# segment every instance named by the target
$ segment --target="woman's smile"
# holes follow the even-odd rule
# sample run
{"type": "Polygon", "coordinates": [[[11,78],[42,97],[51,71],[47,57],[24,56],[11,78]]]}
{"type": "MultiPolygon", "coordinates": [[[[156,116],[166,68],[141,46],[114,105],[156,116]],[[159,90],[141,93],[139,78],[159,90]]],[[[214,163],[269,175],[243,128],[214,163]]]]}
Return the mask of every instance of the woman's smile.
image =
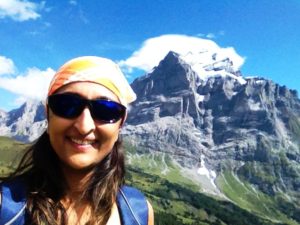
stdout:
{"type": "Polygon", "coordinates": [[[69,137],[70,142],[75,146],[73,147],[80,148],[80,150],[83,148],[87,149],[92,148],[96,149],[100,146],[98,146],[99,142],[97,140],[93,139],[82,139],[71,137],[69,137]]]}

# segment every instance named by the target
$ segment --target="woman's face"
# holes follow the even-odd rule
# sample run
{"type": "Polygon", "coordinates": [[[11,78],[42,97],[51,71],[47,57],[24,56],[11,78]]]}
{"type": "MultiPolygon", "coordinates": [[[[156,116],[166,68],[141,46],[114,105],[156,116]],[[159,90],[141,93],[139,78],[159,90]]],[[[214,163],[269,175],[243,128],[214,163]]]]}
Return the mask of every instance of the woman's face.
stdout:
{"type": "MultiPolygon", "coordinates": [[[[104,123],[98,122],[91,117],[90,111],[87,106],[78,117],[74,119],[66,119],[55,115],[49,108],[48,132],[50,139],[51,145],[61,161],[62,165],[72,169],[79,170],[90,168],[102,161],[111,151],[118,138],[119,131],[121,124],[121,119],[115,123],[104,123]]],[[[85,82],[75,82],[67,85],[61,88],[57,93],[72,93],[77,94],[84,98],[89,99],[106,98],[118,102],[119,101],[116,95],[108,89],[101,85],[95,83],[85,82]]]]}

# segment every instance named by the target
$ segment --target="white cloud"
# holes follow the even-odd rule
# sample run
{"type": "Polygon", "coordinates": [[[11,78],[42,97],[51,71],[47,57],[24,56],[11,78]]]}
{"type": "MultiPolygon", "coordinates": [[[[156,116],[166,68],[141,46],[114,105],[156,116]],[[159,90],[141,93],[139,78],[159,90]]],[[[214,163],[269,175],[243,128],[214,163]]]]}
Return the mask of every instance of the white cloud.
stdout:
{"type": "Polygon", "coordinates": [[[48,87],[53,76],[55,72],[53,69],[49,68],[47,70],[43,71],[37,68],[31,68],[27,70],[27,72],[23,75],[19,75],[15,77],[0,77],[0,87],[18,95],[20,100],[31,98],[29,99],[34,99],[43,100],[46,98],[48,87]]]}
{"type": "Polygon", "coordinates": [[[11,104],[11,106],[16,107],[18,107],[23,104],[27,101],[28,101],[28,98],[27,98],[23,96],[20,96],[16,98],[11,104]]]}
{"type": "Polygon", "coordinates": [[[181,35],[162,35],[162,36],[151,38],[147,40],[143,43],[141,48],[134,52],[128,59],[120,61],[119,64],[125,71],[129,72],[133,69],[140,69],[149,72],[153,67],[157,66],[160,61],[164,58],[169,51],[173,51],[178,53],[182,55],[187,55],[188,53],[211,52],[217,52],[220,57],[226,57],[230,58],[233,63],[233,68],[238,69],[242,66],[244,62],[244,58],[240,56],[236,53],[234,48],[230,47],[224,48],[219,47],[214,41],[191,36],[181,35]]]}
{"type": "Polygon", "coordinates": [[[3,75],[7,75],[15,73],[15,66],[12,60],[4,56],[0,56],[0,76],[3,75]]]}
{"type": "Polygon", "coordinates": [[[38,10],[43,7],[45,3],[44,1],[38,4],[25,0],[0,0],[0,19],[2,18],[9,17],[17,21],[24,21],[32,19],[36,19],[40,17],[40,14],[37,13],[38,10]]]}

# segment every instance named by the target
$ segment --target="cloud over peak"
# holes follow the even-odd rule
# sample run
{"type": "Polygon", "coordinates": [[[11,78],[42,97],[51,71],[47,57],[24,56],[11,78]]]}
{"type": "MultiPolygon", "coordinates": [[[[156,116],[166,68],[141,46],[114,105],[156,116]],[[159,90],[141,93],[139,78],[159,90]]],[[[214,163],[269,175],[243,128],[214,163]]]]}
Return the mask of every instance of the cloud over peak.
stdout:
{"type": "Polygon", "coordinates": [[[28,68],[24,74],[19,74],[16,72],[17,70],[12,60],[4,56],[0,56],[0,88],[4,89],[12,93],[16,94],[24,100],[27,99],[35,99],[42,100],[46,98],[46,96],[49,84],[55,72],[53,69],[49,68],[44,71],[34,67],[32,68],[28,68]]]}
{"type": "Polygon", "coordinates": [[[25,98],[36,99],[42,100],[46,98],[46,96],[49,84],[55,72],[55,71],[50,68],[49,68],[44,71],[39,70],[41,69],[35,68],[29,68],[24,75],[19,75],[13,78],[9,77],[0,77],[0,87],[25,98]]]}
{"type": "Polygon", "coordinates": [[[142,44],[141,48],[135,51],[130,57],[125,60],[120,61],[119,64],[122,68],[130,72],[134,69],[140,69],[149,72],[153,67],[157,66],[160,61],[166,56],[169,51],[173,51],[182,55],[187,55],[188,53],[211,52],[218,52],[219,55],[230,58],[233,63],[233,67],[237,70],[242,66],[244,62],[244,58],[237,54],[233,47],[229,47],[223,48],[218,46],[214,41],[198,37],[183,35],[172,34],[168,34],[148,39],[142,44]]]}

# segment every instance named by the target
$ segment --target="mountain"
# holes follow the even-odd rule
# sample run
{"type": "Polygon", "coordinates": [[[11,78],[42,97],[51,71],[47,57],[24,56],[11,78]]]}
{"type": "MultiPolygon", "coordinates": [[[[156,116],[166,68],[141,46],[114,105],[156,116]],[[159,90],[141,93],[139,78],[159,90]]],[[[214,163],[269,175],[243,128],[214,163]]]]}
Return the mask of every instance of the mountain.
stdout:
{"type": "MultiPolygon", "coordinates": [[[[269,196],[275,196],[282,201],[293,202],[299,210],[300,170],[299,166],[300,158],[300,102],[296,92],[264,78],[254,77],[243,78],[240,71],[234,71],[229,60],[223,60],[204,65],[201,70],[196,71],[183,57],[171,51],[151,73],[137,79],[131,84],[139,99],[132,104],[126,125],[123,130],[124,135],[132,145],[137,146],[141,152],[166,154],[179,164],[186,175],[199,182],[205,191],[221,196],[229,174],[232,174],[231,178],[241,183],[248,182],[254,188],[261,191],[269,196]],[[209,69],[209,73],[215,72],[213,76],[203,76],[197,73],[209,69]]],[[[292,217],[299,220],[295,213],[292,217]]]]}
{"type": "Polygon", "coordinates": [[[45,106],[40,102],[31,100],[24,103],[20,108],[12,110],[9,112],[0,111],[0,135],[5,136],[13,137],[17,140],[25,142],[31,142],[35,140],[42,132],[45,128],[47,123],[45,119],[45,106]]]}
{"type": "MultiPolygon", "coordinates": [[[[122,132],[127,147],[135,150],[128,152],[128,163],[137,170],[157,176],[177,184],[190,186],[190,181],[204,192],[212,196],[231,201],[243,208],[275,223],[282,221],[288,224],[300,224],[300,170],[299,166],[300,158],[300,101],[295,91],[279,85],[270,80],[259,77],[244,77],[241,72],[234,67],[231,59],[206,51],[181,55],[171,51],[151,72],[133,81],[132,86],[137,95],[137,99],[130,107],[127,120],[122,132]]],[[[0,135],[10,136],[25,141],[32,141],[44,130],[46,123],[44,115],[44,106],[40,103],[27,102],[18,109],[0,113],[0,135]]],[[[158,206],[167,205],[170,203],[156,202],[158,206]]],[[[141,183],[141,189],[147,190],[147,185],[141,183]]]]}

